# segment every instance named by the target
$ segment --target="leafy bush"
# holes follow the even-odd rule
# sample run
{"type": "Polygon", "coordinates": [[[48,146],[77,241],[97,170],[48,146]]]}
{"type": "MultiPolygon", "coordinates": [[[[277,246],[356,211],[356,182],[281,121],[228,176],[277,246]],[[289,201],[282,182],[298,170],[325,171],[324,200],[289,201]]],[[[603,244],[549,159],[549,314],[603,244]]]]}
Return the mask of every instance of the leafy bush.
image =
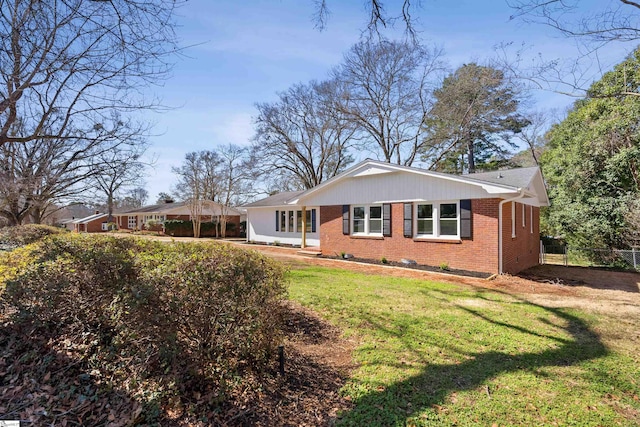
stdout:
{"type": "Polygon", "coordinates": [[[0,244],[15,247],[22,246],[39,240],[46,236],[53,234],[67,233],[65,229],[39,224],[30,224],[26,225],[5,227],[0,229],[0,244]]]}
{"type": "Polygon", "coordinates": [[[88,343],[90,360],[104,377],[111,377],[142,395],[148,393],[149,382],[156,384],[165,396],[178,393],[178,389],[209,390],[223,400],[229,383],[241,369],[261,370],[279,341],[281,303],[286,294],[281,265],[253,251],[247,251],[224,244],[167,243],[91,235],[68,235],[51,237],[26,248],[24,254],[31,259],[27,264],[13,258],[11,269],[4,273],[6,288],[0,299],[2,309],[15,311],[14,321],[38,326],[61,336],[74,336],[80,342],[88,343]]]}
{"type": "MultiPolygon", "coordinates": [[[[177,237],[193,237],[193,225],[191,220],[168,220],[164,222],[165,230],[165,234],[177,237]]],[[[214,222],[202,222],[200,232],[201,237],[211,237],[216,236],[216,227],[217,227],[218,235],[220,235],[221,224],[214,222]]],[[[226,229],[227,233],[236,231],[236,224],[229,222],[226,225],[226,229]]]]}

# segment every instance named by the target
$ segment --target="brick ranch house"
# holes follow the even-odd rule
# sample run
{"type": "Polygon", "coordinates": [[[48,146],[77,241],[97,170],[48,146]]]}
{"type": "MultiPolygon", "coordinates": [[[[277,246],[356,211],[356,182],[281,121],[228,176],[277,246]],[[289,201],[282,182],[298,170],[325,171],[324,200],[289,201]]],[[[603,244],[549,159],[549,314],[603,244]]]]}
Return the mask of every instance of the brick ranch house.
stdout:
{"type": "Polygon", "coordinates": [[[82,218],[69,221],[64,227],[70,230],[77,232],[86,232],[90,233],[101,232],[107,231],[107,220],[108,214],[97,211],[96,210],[95,214],[82,218]]]}
{"type": "MultiPolygon", "coordinates": [[[[192,217],[188,202],[167,202],[161,204],[151,205],[138,208],[115,212],[113,215],[114,221],[119,229],[124,230],[138,230],[148,228],[147,224],[152,220],[161,227],[165,220],[191,220],[192,217]]],[[[240,229],[240,223],[244,218],[244,214],[237,209],[225,206],[212,201],[203,201],[202,214],[199,216],[202,222],[218,221],[223,214],[227,217],[227,224],[234,224],[233,231],[227,231],[227,237],[233,237],[238,236],[240,229]]]]}
{"type": "Polygon", "coordinates": [[[276,243],[312,248],[326,255],[352,254],[356,257],[379,260],[383,257],[390,261],[414,260],[419,264],[438,266],[445,264],[450,268],[487,273],[516,273],[539,263],[539,208],[550,204],[541,172],[537,167],[506,170],[458,176],[370,160],[365,160],[328,181],[306,191],[280,193],[244,206],[247,212],[247,242],[276,243]]]}

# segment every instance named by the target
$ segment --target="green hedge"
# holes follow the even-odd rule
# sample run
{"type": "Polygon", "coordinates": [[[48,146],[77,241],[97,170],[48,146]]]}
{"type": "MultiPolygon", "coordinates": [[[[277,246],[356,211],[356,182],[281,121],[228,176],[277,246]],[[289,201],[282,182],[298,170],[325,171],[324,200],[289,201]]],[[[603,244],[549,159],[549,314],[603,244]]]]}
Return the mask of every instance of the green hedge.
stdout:
{"type": "Polygon", "coordinates": [[[86,353],[102,377],[146,394],[143,384],[154,383],[166,396],[185,387],[214,387],[222,400],[228,385],[242,369],[261,370],[280,341],[281,321],[281,304],[285,296],[284,271],[280,264],[254,251],[248,251],[221,243],[165,243],[132,238],[76,234],[52,236],[3,258],[4,268],[0,275],[6,287],[0,298],[0,309],[13,314],[12,321],[30,328],[38,327],[61,336],[76,337],[79,343],[92,343],[86,353]],[[20,252],[31,258],[26,261],[18,259],[20,252]]]}
{"type": "MultiPolygon", "coordinates": [[[[168,220],[164,222],[165,234],[177,237],[193,237],[193,224],[191,220],[168,220]]],[[[201,222],[201,230],[200,237],[212,237],[216,236],[216,225],[218,228],[218,235],[220,235],[221,224],[212,222],[201,222]]],[[[226,223],[226,229],[227,233],[234,232],[236,228],[236,223],[226,223]]]]}

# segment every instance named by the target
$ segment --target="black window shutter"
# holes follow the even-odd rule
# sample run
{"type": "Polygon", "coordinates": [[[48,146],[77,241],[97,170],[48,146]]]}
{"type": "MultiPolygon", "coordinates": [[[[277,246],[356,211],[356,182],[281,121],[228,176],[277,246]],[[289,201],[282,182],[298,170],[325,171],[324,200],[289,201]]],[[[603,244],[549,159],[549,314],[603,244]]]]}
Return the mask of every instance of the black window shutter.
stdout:
{"type": "Polygon", "coordinates": [[[460,200],[460,237],[463,239],[472,239],[472,223],[471,200],[460,200]]]}
{"type": "Polygon", "coordinates": [[[383,228],[382,227],[383,232],[383,236],[388,237],[392,236],[391,235],[391,204],[383,204],[382,208],[383,228]]]}
{"type": "Polygon", "coordinates": [[[279,231],[279,212],[277,209],[275,215],[276,220],[276,224],[275,231],[279,231]]]}
{"type": "Polygon", "coordinates": [[[311,230],[314,234],[316,231],[316,209],[312,209],[311,214],[311,230]]]}
{"type": "Polygon", "coordinates": [[[342,222],[343,234],[345,235],[349,235],[350,233],[350,205],[343,205],[342,208],[342,222]]]}
{"type": "Polygon", "coordinates": [[[413,203],[404,203],[404,214],[403,229],[403,233],[404,237],[413,237],[412,225],[413,223],[412,219],[413,209],[413,203]]]}

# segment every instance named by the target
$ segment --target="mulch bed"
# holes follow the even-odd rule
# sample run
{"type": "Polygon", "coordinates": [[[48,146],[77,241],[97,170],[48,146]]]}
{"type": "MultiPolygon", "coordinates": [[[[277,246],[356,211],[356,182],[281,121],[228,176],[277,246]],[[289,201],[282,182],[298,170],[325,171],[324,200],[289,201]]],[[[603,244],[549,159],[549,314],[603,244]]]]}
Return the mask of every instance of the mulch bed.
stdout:
{"type": "Polygon", "coordinates": [[[338,256],[321,255],[319,258],[344,260],[347,261],[358,262],[375,265],[382,265],[399,267],[413,269],[422,271],[442,273],[460,276],[479,278],[485,279],[493,275],[489,273],[478,272],[459,269],[445,268],[414,263],[405,263],[393,261],[386,261],[363,258],[359,258],[355,257],[345,258],[338,256]]]}
{"type": "Polygon", "coordinates": [[[340,332],[310,311],[290,303],[286,306],[285,375],[281,376],[278,371],[278,361],[274,359],[273,368],[262,374],[247,373],[232,390],[224,403],[207,402],[206,397],[194,391],[171,401],[165,401],[161,407],[150,405],[128,394],[122,384],[118,384],[95,370],[91,371],[87,360],[94,356],[91,342],[84,342],[81,337],[59,336],[40,327],[19,327],[9,321],[6,312],[0,323],[0,420],[22,420],[30,425],[103,426],[145,425],[152,424],[186,426],[245,426],[309,426],[332,425],[341,411],[347,411],[352,403],[338,394],[351,368],[351,355],[354,345],[340,337],[340,332]]]}

